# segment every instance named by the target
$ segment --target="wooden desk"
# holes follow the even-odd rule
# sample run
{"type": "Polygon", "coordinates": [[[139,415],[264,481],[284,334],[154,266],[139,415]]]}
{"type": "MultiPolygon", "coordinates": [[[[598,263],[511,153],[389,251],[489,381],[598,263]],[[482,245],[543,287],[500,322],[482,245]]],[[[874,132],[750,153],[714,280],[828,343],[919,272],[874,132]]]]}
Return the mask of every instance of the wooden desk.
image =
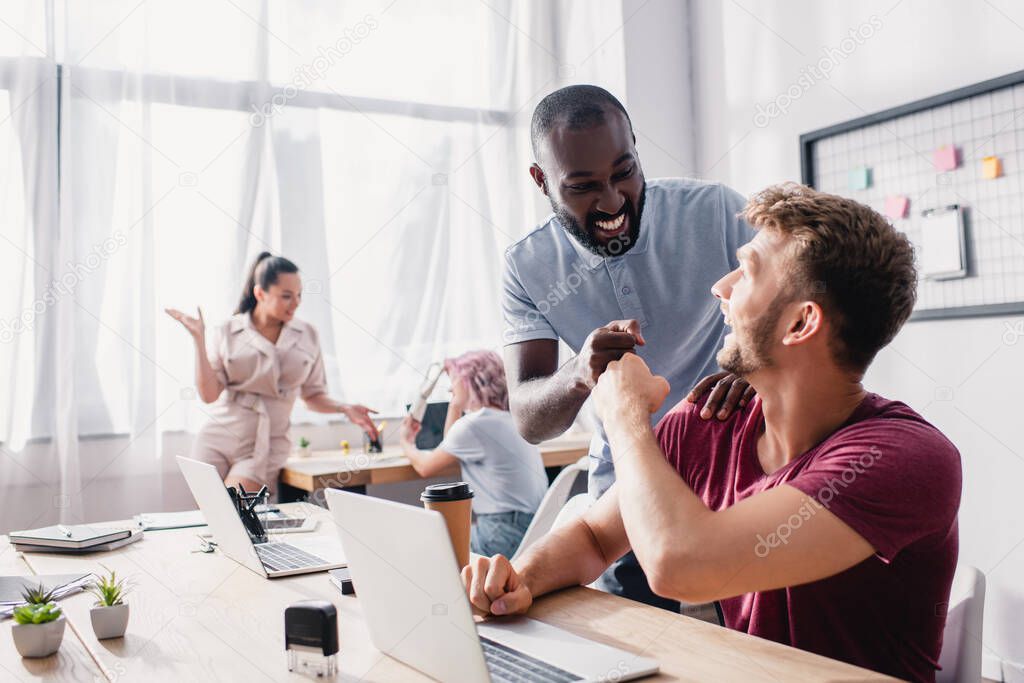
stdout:
{"type": "MultiPolygon", "coordinates": [[[[354,450],[345,456],[340,450],[316,451],[309,457],[293,457],[288,460],[280,476],[281,483],[309,492],[326,488],[341,488],[415,480],[421,478],[404,455],[400,447],[387,447],[383,453],[370,455],[354,450]]],[[[540,448],[545,467],[565,466],[588,454],[590,435],[574,437],[563,437],[542,443],[540,448]]],[[[459,470],[457,466],[438,475],[458,477],[459,470]]]]}
{"type": "MultiPolygon", "coordinates": [[[[98,570],[100,562],[132,578],[135,588],[128,598],[132,615],[125,638],[97,642],[87,615],[93,599],[84,593],[62,600],[70,627],[58,654],[44,660],[24,660],[16,655],[10,633],[0,633],[0,677],[18,680],[201,681],[310,681],[287,671],[283,633],[283,608],[297,600],[330,599],[339,609],[341,654],[339,680],[401,681],[425,680],[424,676],[372,648],[358,598],[339,594],[323,573],[267,580],[220,554],[191,553],[198,545],[195,529],[148,532],[142,541],[110,553],[82,556],[33,554],[27,559],[37,574],[98,570]]],[[[574,588],[540,599],[531,610],[531,616],[579,634],[660,661],[661,675],[647,680],[742,681],[887,680],[883,676],[856,667],[585,588],[574,588]]],[[[319,533],[334,533],[326,511],[306,506],[323,517],[319,533]]],[[[0,558],[15,559],[4,537],[0,537],[0,558]]]]}
{"type": "MultiPolygon", "coordinates": [[[[72,623],[66,614],[68,620],[60,649],[49,657],[33,659],[22,659],[15,648],[12,634],[13,618],[0,622],[0,680],[11,681],[43,680],[48,681],[84,681],[103,680],[98,666],[72,628],[72,623]]],[[[5,537],[0,537],[0,575],[29,575],[33,573],[22,558],[7,542],[5,537]]]]}

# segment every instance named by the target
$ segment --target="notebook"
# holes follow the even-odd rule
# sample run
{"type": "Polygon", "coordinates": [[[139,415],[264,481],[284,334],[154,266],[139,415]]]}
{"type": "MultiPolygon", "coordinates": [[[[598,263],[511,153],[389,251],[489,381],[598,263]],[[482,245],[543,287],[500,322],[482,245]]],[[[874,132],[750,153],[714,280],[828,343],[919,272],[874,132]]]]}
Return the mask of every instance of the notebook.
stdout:
{"type": "Polygon", "coordinates": [[[8,540],[13,544],[21,546],[36,546],[48,548],[65,548],[80,549],[127,538],[131,532],[126,529],[95,528],[84,525],[55,525],[37,529],[11,532],[8,540]]]}
{"type": "Polygon", "coordinates": [[[139,540],[143,537],[143,529],[121,530],[115,540],[74,547],[67,547],[19,543],[11,543],[15,550],[23,552],[68,553],[73,554],[88,553],[112,550],[129,544],[139,540]]]}

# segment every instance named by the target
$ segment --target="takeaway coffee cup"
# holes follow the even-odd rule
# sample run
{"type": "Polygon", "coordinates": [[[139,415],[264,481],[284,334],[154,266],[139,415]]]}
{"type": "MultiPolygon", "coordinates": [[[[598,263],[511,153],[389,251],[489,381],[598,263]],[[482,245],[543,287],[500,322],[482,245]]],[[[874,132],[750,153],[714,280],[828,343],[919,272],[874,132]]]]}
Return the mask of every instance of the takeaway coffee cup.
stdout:
{"type": "Polygon", "coordinates": [[[426,509],[439,511],[444,517],[460,571],[468,564],[470,549],[471,511],[473,492],[467,483],[463,482],[430,485],[425,488],[420,497],[426,509]]]}

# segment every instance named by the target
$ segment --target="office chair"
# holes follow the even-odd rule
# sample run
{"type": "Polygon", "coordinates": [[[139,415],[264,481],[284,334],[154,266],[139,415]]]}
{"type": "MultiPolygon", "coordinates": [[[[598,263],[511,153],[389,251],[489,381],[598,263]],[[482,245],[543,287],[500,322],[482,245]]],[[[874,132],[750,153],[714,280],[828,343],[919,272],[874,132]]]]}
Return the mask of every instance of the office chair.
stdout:
{"type": "Polygon", "coordinates": [[[982,642],[985,590],[985,575],[972,566],[958,566],[953,581],[947,611],[947,617],[943,637],[943,644],[939,662],[942,669],[936,673],[936,683],[978,683],[982,674],[982,642]]]}
{"type": "Polygon", "coordinates": [[[589,470],[589,455],[582,457],[576,462],[564,467],[549,487],[524,535],[516,552],[512,559],[518,558],[529,547],[552,529],[556,518],[569,498],[571,491],[579,476],[586,476],[589,470]]]}

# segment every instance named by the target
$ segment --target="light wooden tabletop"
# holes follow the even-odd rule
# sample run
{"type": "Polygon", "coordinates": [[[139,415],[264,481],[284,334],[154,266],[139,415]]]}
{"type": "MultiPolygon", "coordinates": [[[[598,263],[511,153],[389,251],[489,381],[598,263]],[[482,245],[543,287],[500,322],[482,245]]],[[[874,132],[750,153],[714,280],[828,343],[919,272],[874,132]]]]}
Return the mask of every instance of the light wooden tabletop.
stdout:
{"type": "MultiPolygon", "coordinates": [[[[9,681],[49,680],[58,681],[93,681],[99,674],[99,669],[80,639],[75,635],[70,622],[66,626],[62,645],[56,654],[41,659],[22,659],[16,650],[11,633],[14,620],[8,619],[0,623],[0,680],[9,681]]],[[[0,538],[0,575],[29,575],[33,573],[21,557],[7,542],[5,536],[0,538]]]]}
{"type": "MultiPolygon", "coordinates": [[[[98,642],[93,633],[88,614],[93,599],[82,593],[62,600],[70,627],[58,654],[39,660],[20,659],[13,647],[10,619],[4,622],[0,636],[0,678],[29,681],[256,681],[311,680],[288,672],[284,647],[283,612],[287,605],[304,599],[330,599],[339,609],[340,672],[336,680],[426,680],[422,675],[376,650],[370,643],[359,599],[339,594],[323,573],[267,580],[218,553],[196,553],[198,529],[147,532],[143,540],[113,552],[82,556],[33,553],[21,560],[0,536],[0,567],[6,573],[25,573],[25,560],[39,574],[98,571],[101,563],[131,578],[135,588],[128,598],[131,614],[126,637],[98,642]]],[[[661,674],[648,680],[727,681],[840,681],[891,680],[873,672],[579,586],[539,599],[529,615],[584,636],[661,662],[661,674]]],[[[333,525],[325,519],[319,531],[330,534],[333,525]]],[[[305,509],[326,516],[326,512],[308,505],[305,509]]]]}
{"type": "MultiPolygon", "coordinates": [[[[280,475],[280,482],[305,491],[312,491],[324,488],[341,488],[373,484],[383,484],[422,479],[398,446],[389,446],[381,453],[371,455],[365,454],[357,448],[345,454],[340,450],[329,450],[315,451],[308,457],[292,457],[288,459],[280,475]]],[[[590,435],[562,436],[539,445],[545,467],[565,466],[588,454],[590,435]]],[[[460,469],[456,466],[438,476],[457,476],[460,469]]]]}

